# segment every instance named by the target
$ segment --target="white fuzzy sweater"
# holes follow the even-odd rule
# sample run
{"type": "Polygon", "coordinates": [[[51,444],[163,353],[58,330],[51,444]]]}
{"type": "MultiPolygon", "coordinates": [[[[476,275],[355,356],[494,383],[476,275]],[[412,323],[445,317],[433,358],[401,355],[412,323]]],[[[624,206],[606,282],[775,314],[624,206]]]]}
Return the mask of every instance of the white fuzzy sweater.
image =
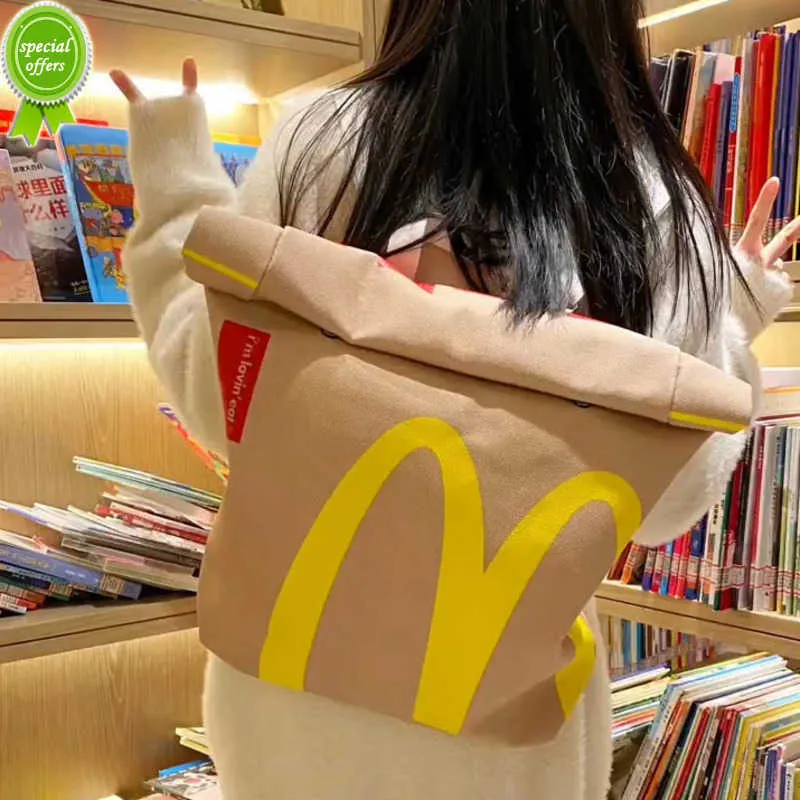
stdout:
{"type": "MultiPolygon", "coordinates": [[[[602,647],[593,680],[581,705],[555,741],[545,746],[513,750],[478,745],[310,696],[292,694],[241,674],[211,655],[206,684],[205,717],[226,800],[542,800],[603,800],[608,787],[611,757],[609,692],[602,647]]],[[[131,109],[131,158],[140,217],[124,255],[135,313],[153,365],[170,398],[197,437],[220,452],[225,452],[224,424],[204,291],[185,276],[179,251],[198,211],[204,205],[225,206],[271,222],[279,222],[277,172],[298,117],[283,121],[262,148],[242,188],[234,190],[214,153],[202,101],[196,96],[140,103],[131,109]]],[[[678,298],[679,316],[672,318],[674,294],[665,289],[657,299],[655,334],[724,369],[758,381],[749,345],[765,324],[736,287],[720,311],[719,332],[708,345],[693,327],[685,298],[678,298]]],[[[645,522],[638,539],[653,544],[680,536],[720,496],[739,455],[744,438],[716,435],[683,471],[645,522]]],[[[786,277],[741,264],[768,321],[788,302],[791,289],[786,277]]],[[[334,167],[303,200],[297,225],[312,231],[339,178],[334,167]]],[[[653,207],[667,234],[668,210],[665,189],[655,180],[651,187],[653,207]]],[[[299,133],[300,147],[317,124],[311,119],[299,133]]],[[[601,640],[592,606],[587,612],[597,640],[601,640]]],[[[698,228],[701,243],[707,234],[698,228]]]]}

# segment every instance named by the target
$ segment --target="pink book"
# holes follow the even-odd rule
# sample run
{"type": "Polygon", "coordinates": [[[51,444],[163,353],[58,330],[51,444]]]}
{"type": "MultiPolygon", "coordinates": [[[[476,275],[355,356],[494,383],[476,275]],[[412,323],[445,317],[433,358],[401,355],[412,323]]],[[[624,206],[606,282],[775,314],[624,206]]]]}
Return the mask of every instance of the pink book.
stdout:
{"type": "Polygon", "coordinates": [[[15,193],[13,174],[8,151],[0,149],[0,302],[41,302],[41,295],[26,233],[24,215],[15,193]]]}

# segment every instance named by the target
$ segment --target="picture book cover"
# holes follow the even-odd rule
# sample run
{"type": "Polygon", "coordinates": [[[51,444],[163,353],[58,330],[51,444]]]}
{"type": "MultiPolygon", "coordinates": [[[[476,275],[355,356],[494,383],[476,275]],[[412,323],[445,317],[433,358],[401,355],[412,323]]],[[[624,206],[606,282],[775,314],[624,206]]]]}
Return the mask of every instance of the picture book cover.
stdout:
{"type": "Polygon", "coordinates": [[[24,215],[16,196],[13,174],[10,157],[7,151],[0,149],[0,302],[36,302],[42,300],[26,234],[24,215]]]}
{"type": "Polygon", "coordinates": [[[42,297],[46,301],[64,301],[75,302],[91,300],[89,289],[74,223],[68,206],[66,185],[53,141],[41,139],[32,147],[21,137],[10,137],[0,133],[0,146],[9,152],[13,172],[16,195],[23,212],[28,241],[42,297]]]}
{"type": "Polygon", "coordinates": [[[122,263],[122,251],[127,233],[134,223],[133,185],[127,158],[128,136],[126,130],[71,124],[61,126],[57,136],[58,151],[63,167],[70,210],[75,221],[92,299],[99,303],[127,303],[126,281],[122,263]]]}
{"type": "Polygon", "coordinates": [[[237,186],[241,185],[245,172],[257,153],[257,147],[246,144],[234,143],[218,140],[214,142],[214,147],[221,160],[222,164],[232,181],[237,186]]]}
{"type": "MultiPolygon", "coordinates": [[[[122,253],[126,238],[135,220],[133,183],[127,156],[128,134],[127,130],[91,125],[70,124],[61,126],[57,136],[58,153],[63,167],[70,210],[76,223],[78,240],[83,258],[92,299],[100,303],[128,303],[122,253]]],[[[257,152],[257,148],[250,145],[218,140],[214,146],[227,173],[235,185],[239,185],[247,168],[257,152]]]]}

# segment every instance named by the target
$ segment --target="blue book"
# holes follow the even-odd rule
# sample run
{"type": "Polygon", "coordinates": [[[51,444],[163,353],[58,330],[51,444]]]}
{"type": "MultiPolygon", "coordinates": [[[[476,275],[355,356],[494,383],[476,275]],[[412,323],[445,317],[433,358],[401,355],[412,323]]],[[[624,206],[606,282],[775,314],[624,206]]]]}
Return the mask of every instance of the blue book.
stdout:
{"type": "Polygon", "coordinates": [[[690,543],[690,566],[693,570],[693,575],[692,586],[687,579],[687,583],[685,593],[685,599],[698,601],[700,585],[700,579],[699,570],[705,546],[706,530],[708,517],[706,516],[692,528],[690,543]],[[698,574],[694,577],[694,569],[697,569],[698,574]]]}
{"type": "MultiPolygon", "coordinates": [[[[129,303],[122,254],[127,236],[134,223],[134,190],[128,159],[128,134],[127,130],[74,124],[60,126],[56,139],[66,185],[68,203],[73,218],[93,301],[99,303],[124,304],[129,303]]],[[[216,142],[215,148],[233,183],[238,184],[257,151],[254,146],[216,142]]]]}
{"type": "Polygon", "coordinates": [[[787,158],[789,105],[790,95],[790,87],[789,82],[793,66],[793,42],[790,36],[784,39],[776,105],[776,120],[773,143],[773,156],[772,175],[778,176],[781,181],[781,186],[779,196],[773,211],[773,218],[778,222],[782,220],[788,188],[785,186],[787,158]]]}
{"type": "Polygon", "coordinates": [[[798,130],[800,123],[800,32],[794,34],[790,37],[791,65],[789,80],[789,93],[786,126],[785,168],[784,173],[784,189],[782,201],[782,218],[788,222],[794,215],[795,192],[798,172],[798,130]]]}
{"type": "Polygon", "coordinates": [[[221,142],[214,142],[214,148],[221,160],[223,166],[235,186],[240,186],[247,170],[257,152],[257,148],[249,145],[221,142]]]}
{"type": "Polygon", "coordinates": [[[140,596],[142,588],[140,584],[115,577],[76,562],[65,556],[61,557],[51,552],[40,552],[22,544],[23,537],[18,537],[12,534],[2,533],[0,537],[0,561],[38,573],[43,576],[51,576],[55,579],[84,587],[90,591],[99,592],[135,600],[140,596]]]}
{"type": "Polygon", "coordinates": [[[71,124],[60,126],[57,137],[57,146],[66,184],[68,204],[73,218],[93,301],[100,303],[128,303],[128,299],[121,255],[127,234],[134,222],[134,200],[133,185],[127,158],[128,138],[127,130],[71,124]]]}
{"type": "Polygon", "coordinates": [[[58,599],[69,599],[73,591],[73,586],[67,582],[53,579],[38,572],[0,562],[0,573],[10,576],[12,580],[23,584],[27,588],[46,593],[58,599]]]}
{"type": "Polygon", "coordinates": [[[671,542],[666,545],[663,570],[661,576],[661,582],[659,588],[659,595],[668,596],[669,594],[670,575],[672,563],[672,558],[674,551],[674,542],[671,542]]]}

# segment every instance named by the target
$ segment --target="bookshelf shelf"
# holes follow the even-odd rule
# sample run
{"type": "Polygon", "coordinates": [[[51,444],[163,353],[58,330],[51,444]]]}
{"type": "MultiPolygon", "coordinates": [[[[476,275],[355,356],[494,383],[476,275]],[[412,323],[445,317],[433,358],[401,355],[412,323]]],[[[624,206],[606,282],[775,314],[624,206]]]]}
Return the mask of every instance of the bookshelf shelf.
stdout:
{"type": "MultiPolygon", "coordinates": [[[[115,66],[152,78],[176,80],[183,57],[196,55],[206,80],[242,79],[259,98],[266,98],[360,61],[363,53],[359,31],[198,0],[70,0],[69,7],[87,21],[95,45],[94,72],[104,72],[115,66]]],[[[3,28],[10,19],[29,0],[1,0],[0,5],[0,24],[3,28]]]]}
{"type": "Polygon", "coordinates": [[[86,303],[0,303],[0,340],[81,339],[133,339],[139,335],[129,306],[86,303]]]}
{"type": "Polygon", "coordinates": [[[753,650],[767,650],[793,660],[800,660],[800,619],[769,613],[737,611],[718,612],[703,604],[661,596],[642,591],[639,586],[628,586],[617,582],[605,581],[595,595],[598,611],[603,614],[674,630],[730,645],[743,647],[753,650]]]}
{"type": "MultiPolygon", "coordinates": [[[[796,0],[727,0],[721,3],[653,26],[648,28],[651,52],[655,54],[666,54],[678,48],[693,48],[718,39],[737,35],[749,30],[768,27],[800,17],[800,6],[796,0]]],[[[687,0],[648,0],[646,13],[651,14],[670,10],[685,4],[687,0]]]]}
{"type": "Polygon", "coordinates": [[[66,604],[62,607],[52,607],[35,611],[21,617],[5,617],[0,620],[0,664],[83,649],[100,645],[143,638],[155,635],[190,629],[196,627],[195,596],[168,595],[136,602],[106,601],[66,604]]]}

